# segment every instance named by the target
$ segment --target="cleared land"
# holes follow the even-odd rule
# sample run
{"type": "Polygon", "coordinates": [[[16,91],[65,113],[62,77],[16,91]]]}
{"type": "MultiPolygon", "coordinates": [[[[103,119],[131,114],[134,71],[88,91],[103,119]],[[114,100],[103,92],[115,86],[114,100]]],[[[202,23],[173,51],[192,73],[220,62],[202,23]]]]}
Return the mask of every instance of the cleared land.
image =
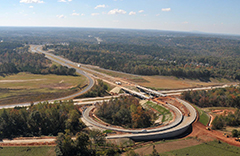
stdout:
{"type": "Polygon", "coordinates": [[[164,89],[173,89],[184,88],[199,87],[215,85],[218,83],[214,83],[210,82],[209,83],[198,81],[200,80],[196,80],[182,79],[177,79],[176,77],[162,76],[143,76],[141,77],[147,81],[148,82],[139,82],[140,85],[148,87],[159,90],[164,89]]]}
{"type": "Polygon", "coordinates": [[[0,77],[0,104],[6,104],[26,102],[43,100],[47,100],[55,98],[57,98],[69,95],[81,90],[83,86],[87,84],[87,81],[85,77],[81,76],[69,76],[47,75],[41,75],[25,73],[19,73],[19,74],[7,76],[5,77],[0,77]]]}
{"type": "Polygon", "coordinates": [[[102,73],[115,77],[122,78],[120,79],[131,81],[132,83],[136,83],[143,86],[159,90],[166,89],[171,89],[188,88],[195,87],[210,86],[220,84],[218,83],[222,81],[214,80],[210,81],[212,82],[202,82],[198,80],[181,79],[175,78],[177,77],[163,76],[142,76],[124,73],[113,71],[103,69],[95,67],[88,66],[89,69],[95,70],[102,73]]]}
{"type": "Polygon", "coordinates": [[[54,147],[50,146],[43,146],[39,147],[1,147],[0,150],[0,155],[3,156],[54,156],[56,155],[54,149],[54,147]]]}

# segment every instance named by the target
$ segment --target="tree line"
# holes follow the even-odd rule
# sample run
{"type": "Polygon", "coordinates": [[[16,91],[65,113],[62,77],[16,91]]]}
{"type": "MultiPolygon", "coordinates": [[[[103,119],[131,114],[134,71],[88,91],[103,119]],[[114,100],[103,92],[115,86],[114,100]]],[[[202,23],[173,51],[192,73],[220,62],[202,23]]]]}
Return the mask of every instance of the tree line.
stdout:
{"type": "Polygon", "coordinates": [[[154,75],[173,76],[194,79],[208,80],[211,78],[223,78],[235,80],[240,80],[240,65],[239,61],[240,57],[240,48],[237,41],[219,39],[205,38],[184,38],[183,41],[174,39],[174,43],[181,43],[185,46],[178,46],[170,45],[166,46],[154,44],[134,44],[112,43],[103,43],[99,45],[95,44],[76,42],[70,42],[69,46],[46,45],[43,49],[53,48],[56,55],[61,55],[75,62],[99,66],[103,68],[126,72],[129,73],[143,75],[154,75]],[[202,42],[201,46],[198,42],[202,42]]]}
{"type": "Polygon", "coordinates": [[[65,133],[60,133],[57,137],[57,142],[56,140],[57,145],[55,148],[56,155],[59,156],[100,156],[104,155],[108,156],[119,155],[123,152],[116,145],[107,142],[104,135],[101,131],[97,130],[80,131],[75,135],[76,139],[72,139],[72,136],[68,129],[67,131],[66,129],[65,133]]]}
{"type": "Polygon", "coordinates": [[[20,44],[16,43],[12,43],[4,42],[0,44],[0,75],[16,73],[21,72],[29,72],[35,74],[47,74],[68,75],[75,75],[76,70],[73,68],[69,68],[65,66],[52,64],[52,62],[46,58],[44,54],[30,53],[28,52],[29,48],[28,46],[24,46],[20,44]]]}
{"type": "Polygon", "coordinates": [[[81,115],[77,107],[73,105],[73,102],[55,102],[54,104],[50,104],[46,102],[35,105],[28,107],[17,107],[10,109],[4,109],[0,111],[0,138],[10,138],[24,136],[35,136],[48,135],[52,135],[56,136],[59,132],[63,132],[67,129],[69,129],[71,133],[75,134],[87,126],[79,119],[81,115]]]}
{"type": "Polygon", "coordinates": [[[79,111],[79,107],[74,105],[72,101],[55,101],[52,105],[47,102],[41,103],[27,107],[18,107],[7,109],[0,110],[0,139],[6,138],[23,137],[29,137],[46,135],[51,136],[57,136],[56,143],[55,151],[57,156],[64,156],[91,155],[95,156],[106,155],[112,155],[116,154],[121,153],[120,149],[116,146],[110,143],[107,143],[104,134],[100,131],[96,130],[92,130],[86,129],[86,125],[80,120],[81,112],[79,111]],[[73,139],[74,136],[77,139],[73,139]]]}
{"type": "Polygon", "coordinates": [[[183,99],[188,101],[200,107],[231,107],[240,108],[240,88],[232,86],[227,88],[222,88],[214,89],[206,91],[205,90],[197,91],[189,91],[183,92],[181,96],[183,99]]]}

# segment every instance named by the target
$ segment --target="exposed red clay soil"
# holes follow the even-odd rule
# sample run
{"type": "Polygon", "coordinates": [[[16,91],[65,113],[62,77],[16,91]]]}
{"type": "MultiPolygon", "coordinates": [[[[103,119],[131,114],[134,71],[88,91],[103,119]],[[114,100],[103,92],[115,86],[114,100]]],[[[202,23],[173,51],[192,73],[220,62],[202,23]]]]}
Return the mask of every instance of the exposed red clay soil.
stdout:
{"type": "Polygon", "coordinates": [[[192,136],[190,137],[196,137],[202,140],[208,142],[206,141],[211,141],[215,139],[217,139],[227,143],[231,145],[237,146],[240,147],[240,142],[234,140],[236,139],[231,137],[227,138],[227,137],[223,135],[225,133],[220,131],[214,130],[206,130],[206,126],[205,126],[199,122],[194,122],[192,126],[192,130],[191,134],[186,137],[192,136]]]}
{"type": "Polygon", "coordinates": [[[0,143],[0,146],[5,147],[18,146],[22,146],[20,147],[25,146],[56,146],[56,145],[55,141],[51,141],[53,142],[41,142],[27,143],[0,143]]]}
{"type": "Polygon", "coordinates": [[[217,115],[221,115],[226,116],[230,113],[234,114],[235,112],[235,110],[224,109],[222,110],[214,109],[216,110],[211,110],[211,112],[217,115]]]}
{"type": "MultiPolygon", "coordinates": [[[[210,130],[206,130],[206,126],[205,126],[199,122],[195,122],[192,126],[192,132],[187,136],[184,138],[193,137],[193,139],[181,140],[179,140],[171,142],[162,143],[155,145],[155,150],[156,148],[157,152],[161,153],[170,151],[184,148],[193,146],[198,145],[202,143],[212,141],[217,139],[232,145],[240,147],[240,142],[235,141],[235,139],[230,137],[230,138],[225,137],[223,134],[223,132],[214,130],[208,131],[210,130]]],[[[154,147],[150,145],[145,147],[139,148],[134,150],[135,152],[141,155],[147,155],[152,153],[153,148],[154,147]]],[[[149,141],[148,144],[150,144],[149,141]]]]}

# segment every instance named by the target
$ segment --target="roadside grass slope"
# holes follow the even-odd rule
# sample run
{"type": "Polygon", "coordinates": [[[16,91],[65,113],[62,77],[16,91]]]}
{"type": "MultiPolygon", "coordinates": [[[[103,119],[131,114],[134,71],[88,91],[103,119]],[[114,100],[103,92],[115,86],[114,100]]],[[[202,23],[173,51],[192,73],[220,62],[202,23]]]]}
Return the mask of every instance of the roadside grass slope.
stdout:
{"type": "Polygon", "coordinates": [[[203,156],[239,156],[240,154],[240,148],[235,146],[232,146],[226,143],[215,141],[211,141],[213,142],[209,142],[194,146],[181,149],[168,152],[161,154],[162,155],[168,156],[177,155],[181,156],[186,155],[203,156]]]}
{"type": "Polygon", "coordinates": [[[51,146],[42,146],[38,147],[1,147],[0,150],[0,155],[3,156],[55,156],[56,154],[54,150],[55,147],[51,146]]]}

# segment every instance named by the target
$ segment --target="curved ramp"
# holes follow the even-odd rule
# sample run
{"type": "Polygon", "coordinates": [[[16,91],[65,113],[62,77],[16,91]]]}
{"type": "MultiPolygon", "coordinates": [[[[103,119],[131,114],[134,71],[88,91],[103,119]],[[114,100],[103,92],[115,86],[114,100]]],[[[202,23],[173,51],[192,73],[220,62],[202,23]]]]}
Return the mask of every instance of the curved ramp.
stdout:
{"type": "Polygon", "coordinates": [[[143,132],[142,130],[137,130],[125,129],[119,128],[108,126],[106,126],[95,121],[91,118],[89,116],[90,111],[96,106],[92,106],[86,109],[83,113],[83,118],[89,123],[101,128],[117,131],[121,132],[137,134],[140,133],[145,133],[143,134],[156,132],[163,131],[173,128],[174,127],[175,127],[181,123],[184,117],[180,110],[174,106],[170,104],[168,104],[168,106],[176,115],[175,121],[170,124],[166,126],[153,129],[147,129],[143,132]]]}
{"type": "Polygon", "coordinates": [[[197,114],[196,110],[188,103],[180,99],[176,99],[188,108],[190,113],[190,117],[184,117],[184,118],[180,124],[175,127],[168,129],[164,131],[155,132],[151,133],[131,134],[118,135],[112,136],[108,136],[105,138],[109,139],[126,138],[131,138],[131,139],[140,141],[143,140],[154,140],[159,139],[170,138],[175,137],[185,132],[194,121],[196,120],[197,114]]]}

